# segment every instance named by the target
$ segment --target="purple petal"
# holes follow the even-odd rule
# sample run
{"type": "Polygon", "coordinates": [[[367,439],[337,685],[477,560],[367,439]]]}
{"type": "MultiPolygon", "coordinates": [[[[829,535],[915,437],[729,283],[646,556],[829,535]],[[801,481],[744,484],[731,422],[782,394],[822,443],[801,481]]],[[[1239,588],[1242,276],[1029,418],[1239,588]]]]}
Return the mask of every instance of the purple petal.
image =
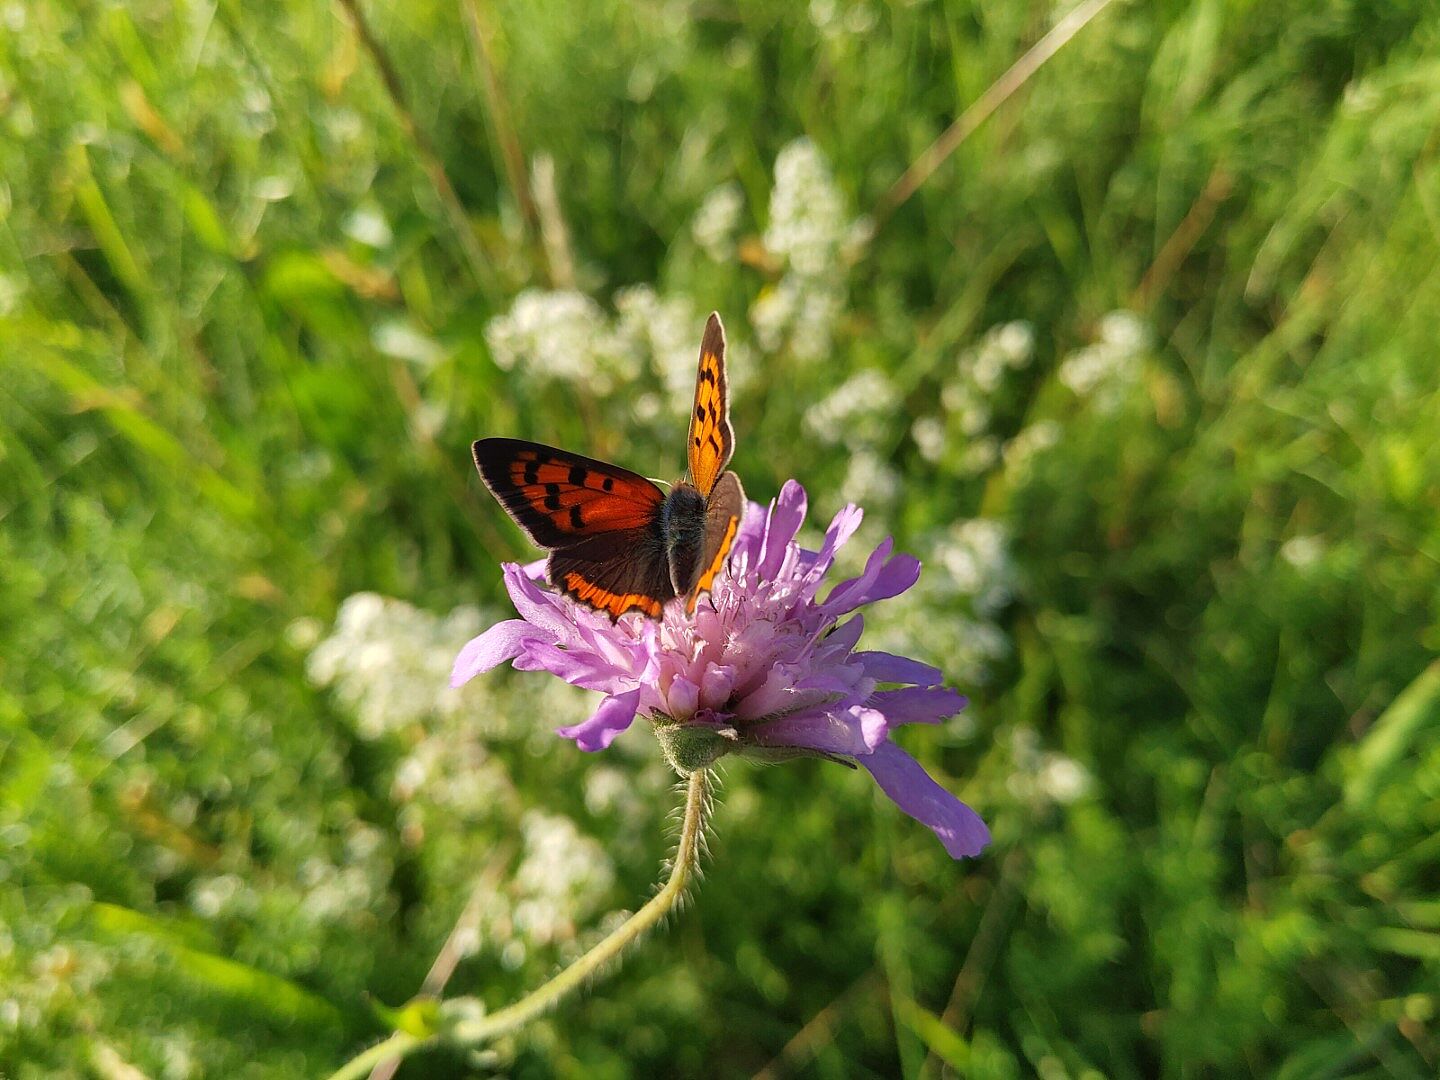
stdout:
{"type": "Polygon", "coordinates": [[[885,744],[886,734],[886,718],[876,710],[860,706],[841,710],[819,710],[784,717],[748,728],[746,734],[761,746],[810,749],[863,758],[885,744]]]}
{"type": "Polygon", "coordinates": [[[756,569],[761,581],[771,580],[779,573],[788,548],[804,520],[807,507],[807,498],[804,490],[795,480],[787,480],[770,510],[761,552],[756,569]]]}
{"type": "Polygon", "coordinates": [[[828,617],[835,618],[862,605],[893,597],[909,589],[919,579],[920,563],[914,557],[902,554],[889,558],[894,542],[888,537],[872,554],[861,574],[836,586],[821,606],[828,617]]]}
{"type": "Polygon", "coordinates": [[[730,698],[737,669],[732,665],[720,665],[708,662],[701,677],[700,690],[700,707],[714,710],[719,708],[730,698]]]}
{"type": "Polygon", "coordinates": [[[797,685],[797,667],[789,664],[776,664],[767,674],[765,680],[759,687],[736,702],[733,707],[733,715],[742,720],[757,721],[767,716],[796,713],[826,703],[832,703],[845,694],[848,686],[808,685],[797,685]]]}
{"type": "Polygon", "coordinates": [[[937,685],[943,680],[943,674],[939,669],[910,658],[879,651],[855,652],[852,657],[863,665],[866,675],[879,682],[911,684],[926,687],[937,685]]]}
{"type": "Polygon", "coordinates": [[[863,616],[856,615],[820,641],[817,652],[828,660],[839,663],[847,656],[858,642],[863,632],[864,624],[863,616]]]}
{"type": "Polygon", "coordinates": [[[827,529],[821,549],[807,563],[804,573],[808,583],[817,586],[834,561],[835,556],[854,534],[863,519],[863,510],[854,504],[848,504],[835,515],[827,529]]]}
{"type": "Polygon", "coordinates": [[[681,675],[674,678],[666,695],[667,713],[672,719],[685,720],[691,717],[698,710],[700,692],[698,687],[689,679],[681,675]]]}
{"type": "Polygon", "coordinates": [[[560,649],[533,635],[514,662],[515,669],[525,671],[545,671],[581,688],[607,693],[615,693],[635,685],[636,679],[628,670],[616,667],[583,650],[560,649]]]}
{"type": "Polygon", "coordinates": [[[527,577],[524,568],[517,564],[509,563],[503,566],[504,579],[507,590],[517,611],[523,619],[549,634],[556,642],[568,639],[574,632],[573,620],[567,618],[561,608],[559,595],[541,589],[527,577]]]}
{"type": "Polygon", "coordinates": [[[767,514],[765,508],[754,502],[747,500],[737,535],[732,544],[730,559],[733,572],[742,576],[746,569],[756,561],[758,548],[762,544],[767,514]]]}
{"type": "Polygon", "coordinates": [[[473,678],[520,654],[527,641],[535,635],[535,628],[523,620],[507,620],[494,625],[465,645],[457,657],[452,669],[450,684],[452,688],[458,688],[473,678]]]}
{"type": "Polygon", "coordinates": [[[616,736],[630,726],[634,719],[640,696],[640,687],[633,690],[605,698],[592,716],[582,723],[557,729],[557,734],[574,739],[581,750],[596,751],[606,748],[616,736]]]}
{"type": "Polygon", "coordinates": [[[870,772],[882,789],[904,812],[931,828],[954,858],[977,856],[990,842],[990,832],[979,815],[936,783],[914,758],[891,742],[883,742],[872,754],[857,757],[856,761],[870,772]]]}
{"type": "Polygon", "coordinates": [[[884,712],[891,726],[909,723],[937,723],[958,713],[969,703],[965,697],[952,689],[941,687],[911,687],[903,689],[876,692],[868,698],[867,704],[884,712]]]}

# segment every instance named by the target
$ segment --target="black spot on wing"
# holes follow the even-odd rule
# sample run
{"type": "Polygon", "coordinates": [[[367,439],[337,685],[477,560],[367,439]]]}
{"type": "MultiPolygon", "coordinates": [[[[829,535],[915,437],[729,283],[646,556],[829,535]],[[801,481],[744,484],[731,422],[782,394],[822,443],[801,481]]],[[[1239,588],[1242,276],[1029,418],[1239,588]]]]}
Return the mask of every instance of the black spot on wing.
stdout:
{"type": "Polygon", "coordinates": [[[577,530],[581,529],[584,525],[584,521],[579,504],[570,508],[570,524],[572,529],[577,530]]]}

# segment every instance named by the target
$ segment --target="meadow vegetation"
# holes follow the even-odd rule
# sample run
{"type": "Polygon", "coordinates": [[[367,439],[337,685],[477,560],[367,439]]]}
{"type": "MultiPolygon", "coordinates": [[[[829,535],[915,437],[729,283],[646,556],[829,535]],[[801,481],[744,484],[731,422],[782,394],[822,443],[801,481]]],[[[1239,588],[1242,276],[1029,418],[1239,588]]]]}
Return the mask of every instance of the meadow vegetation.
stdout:
{"type": "Polygon", "coordinates": [[[867,780],[827,762],[725,767],[704,875],[689,907],[597,990],[474,1059],[439,1052],[409,1063],[401,1076],[814,1076],[1427,1078],[1440,1062],[1440,438],[1440,11],[1424,1],[1115,2],[1002,103],[907,199],[888,194],[900,176],[1069,6],[1040,2],[425,0],[363,7],[388,71],[332,3],[13,0],[0,4],[0,1071],[9,1076],[320,1076],[387,1030],[382,1010],[414,996],[449,938],[448,987],[500,1006],[541,981],[649,896],[673,833],[674,781],[642,724],[597,756],[551,734],[593,704],[555,679],[498,671],[455,693],[445,683],[458,646],[508,611],[497,564],[534,554],[477,483],[468,443],[502,433],[569,446],[659,477],[677,474],[703,316],[717,308],[730,331],[738,473],[761,502],[798,477],[820,522],[852,499],[867,512],[859,550],[889,534],[926,563],[918,589],[873,611],[865,640],[940,665],[973,702],[957,719],[899,740],[989,821],[997,841],[981,860],[958,863],[867,780]]]}

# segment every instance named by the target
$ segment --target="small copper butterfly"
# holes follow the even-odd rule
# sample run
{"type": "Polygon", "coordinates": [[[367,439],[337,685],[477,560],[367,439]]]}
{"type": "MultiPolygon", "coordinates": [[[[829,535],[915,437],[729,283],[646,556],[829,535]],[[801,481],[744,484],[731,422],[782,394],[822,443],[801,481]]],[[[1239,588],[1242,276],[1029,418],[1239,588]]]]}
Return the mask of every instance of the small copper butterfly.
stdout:
{"type": "Polygon", "coordinates": [[[488,489],[535,544],[548,550],[547,575],[551,585],[613,618],[634,610],[657,618],[668,600],[682,596],[692,612],[700,594],[708,591],[727,557],[743,512],[744,494],[738,475],[727,470],[735,440],[729,417],[724,331],[718,313],[710,314],[703,334],[687,448],[688,476],[666,492],[646,478],[621,467],[531,441],[492,437],[474,442],[472,449],[477,468],[488,489]]]}

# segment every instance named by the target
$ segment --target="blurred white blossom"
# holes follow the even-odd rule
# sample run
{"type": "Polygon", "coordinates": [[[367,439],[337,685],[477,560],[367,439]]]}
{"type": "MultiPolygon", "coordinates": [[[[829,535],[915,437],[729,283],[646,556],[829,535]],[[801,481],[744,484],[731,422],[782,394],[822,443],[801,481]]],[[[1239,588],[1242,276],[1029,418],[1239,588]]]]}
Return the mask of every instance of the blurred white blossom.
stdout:
{"type": "Polygon", "coordinates": [[[1024,428],[1005,444],[1002,454],[1006,467],[1017,472],[1023,471],[1037,455],[1058,444],[1061,433],[1060,425],[1050,419],[1033,423],[1024,428]]]}
{"type": "Polygon", "coordinates": [[[1089,399],[1101,411],[1112,411],[1123,400],[1126,390],[1139,379],[1142,358],[1150,345],[1149,332],[1140,317],[1131,312],[1121,310],[1106,314],[1098,324],[1098,340],[1069,354],[1061,363],[1058,373],[1059,380],[1079,397],[1089,399]]]}
{"type": "Polygon", "coordinates": [[[1285,541],[1280,550],[1281,557],[1292,566],[1302,570],[1314,565],[1322,558],[1325,552],[1325,543],[1322,537],[1308,534],[1294,536],[1285,541]]]}
{"type": "Polygon", "coordinates": [[[614,336],[617,350],[650,363],[662,381],[670,400],[670,404],[688,413],[695,390],[697,364],[699,351],[699,328],[704,325],[689,298],[661,295],[650,285],[640,285],[618,290],[614,298],[617,315],[614,336]]]}
{"type": "Polygon", "coordinates": [[[380,353],[412,363],[421,368],[430,368],[445,356],[445,349],[433,338],[408,319],[392,318],[377,322],[371,333],[372,343],[380,353]]]}
{"type": "Polygon", "coordinates": [[[832,342],[834,326],[845,305],[847,259],[868,234],[868,226],[857,227],[824,156],[808,138],[800,138],[786,145],[776,157],[767,228],[763,236],[764,247],[785,270],[780,281],[763,292],[752,307],[751,321],[761,348],[774,352],[787,345],[798,359],[817,359],[827,354],[832,342]]]}
{"type": "Polygon", "coordinates": [[[736,237],[744,207],[743,195],[739,185],[731,181],[716,187],[706,197],[692,219],[691,233],[698,246],[713,261],[719,263],[727,262],[734,256],[736,237]]]}
{"type": "Polygon", "coordinates": [[[633,355],[616,348],[605,314],[592,298],[575,291],[526,290],[516,297],[509,312],[491,320],[484,332],[497,366],[537,381],[553,380],[583,383],[602,393],[635,380],[639,366],[633,355]]]}
{"type": "Polygon", "coordinates": [[[878,21],[878,11],[863,0],[843,2],[839,0],[811,0],[808,9],[811,24],[827,39],[837,39],[847,36],[861,37],[873,30],[878,21]]]}
{"type": "Polygon", "coordinates": [[[917,422],[912,431],[922,455],[929,461],[940,461],[952,432],[957,433],[958,459],[955,463],[962,472],[975,476],[991,469],[1000,461],[1002,449],[999,439],[991,430],[994,419],[993,403],[1010,373],[1027,367],[1034,358],[1035,334],[1029,322],[1013,321],[992,327],[975,343],[960,350],[952,369],[942,383],[939,397],[946,414],[933,422],[917,422]]]}
{"type": "Polygon", "coordinates": [[[505,890],[491,894],[482,913],[482,935],[499,944],[502,964],[519,966],[530,948],[573,941],[578,926],[596,913],[614,885],[614,865],[599,842],[579,832],[574,822],[564,816],[530,809],[521,820],[522,856],[505,890]]]}
{"type": "Polygon", "coordinates": [[[769,222],[764,234],[764,245],[769,252],[784,259],[792,270],[805,277],[819,277],[830,269],[850,226],[850,218],[827,161],[811,140],[802,137],[786,145],[777,156],[774,167],[775,180],[771,195],[769,222]]]}
{"type": "Polygon", "coordinates": [[[1089,793],[1093,785],[1092,778],[1086,769],[1073,759],[1058,753],[1050,753],[1045,756],[1036,778],[1037,788],[1053,802],[1060,805],[1067,805],[1077,801],[1089,793]]]}
{"type": "Polygon", "coordinates": [[[911,437],[923,459],[933,464],[942,459],[947,443],[946,428],[944,422],[937,417],[925,416],[915,420],[911,427],[911,437]]]}
{"type": "Polygon", "coordinates": [[[1067,806],[1082,799],[1093,790],[1094,780],[1085,767],[1065,754],[1044,749],[1038,734],[1030,727],[1018,726],[1010,734],[1010,751],[1015,769],[1006,780],[1012,796],[1039,805],[1067,806]]]}
{"type": "Polygon", "coordinates": [[[957,524],[935,545],[932,559],[940,575],[953,591],[970,599],[975,611],[982,616],[993,616],[1012,599],[1016,589],[1016,570],[1009,554],[1008,531],[1002,522],[986,518],[975,518],[957,524]]]}
{"type": "Polygon", "coordinates": [[[900,494],[902,481],[899,473],[893,466],[871,450],[861,449],[851,453],[848,460],[846,475],[841,485],[841,494],[846,501],[874,506],[893,504],[900,494]]]}
{"type": "Polygon", "coordinates": [[[900,402],[899,393],[889,378],[878,369],[870,368],[856,373],[806,410],[804,421],[807,431],[822,443],[828,445],[846,445],[856,450],[872,445],[886,430],[896,414],[900,402]]]}
{"type": "Polygon", "coordinates": [[[317,644],[307,660],[307,673],[314,684],[333,688],[338,699],[355,713],[359,734],[370,739],[433,715],[450,713],[458,708],[462,692],[449,689],[448,678],[454,655],[484,625],[480,610],[471,606],[458,607],[446,616],[436,616],[401,601],[363,592],[347,598],[341,605],[332,634],[317,644]]]}
{"type": "Polygon", "coordinates": [[[371,202],[359,206],[346,216],[341,225],[342,231],[353,240],[364,245],[378,249],[389,247],[393,240],[393,232],[382,210],[378,204],[371,202]]]}
{"type": "Polygon", "coordinates": [[[996,664],[1010,655],[1012,646],[1008,634],[995,620],[1018,591],[1018,571],[1010,555],[1008,532],[1002,522],[980,518],[961,522],[932,538],[924,562],[926,571],[903,603],[894,603],[876,609],[873,621],[867,621],[867,633],[880,642],[876,648],[907,648],[942,668],[962,685],[983,685],[991,679],[996,664]]]}

